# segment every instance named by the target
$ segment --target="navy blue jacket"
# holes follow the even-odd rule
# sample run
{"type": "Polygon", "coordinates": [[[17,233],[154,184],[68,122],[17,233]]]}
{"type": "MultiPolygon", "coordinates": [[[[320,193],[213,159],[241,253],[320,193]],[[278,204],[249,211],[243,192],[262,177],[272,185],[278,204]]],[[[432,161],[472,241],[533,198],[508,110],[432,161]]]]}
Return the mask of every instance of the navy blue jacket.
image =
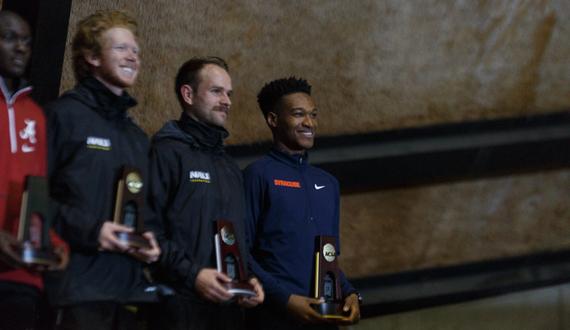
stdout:
{"type": "MultiPolygon", "coordinates": [[[[314,296],[310,291],[311,287],[315,236],[320,235],[335,236],[337,252],[340,255],[339,232],[339,216],[340,196],[338,182],[333,176],[322,170],[308,165],[308,156],[291,155],[274,146],[269,155],[247,166],[243,173],[251,256],[254,271],[263,284],[265,292],[265,303],[284,309],[291,294],[295,294],[310,297],[314,296]]],[[[345,299],[354,289],[347,280],[344,274],[340,271],[341,287],[345,299]]]]}

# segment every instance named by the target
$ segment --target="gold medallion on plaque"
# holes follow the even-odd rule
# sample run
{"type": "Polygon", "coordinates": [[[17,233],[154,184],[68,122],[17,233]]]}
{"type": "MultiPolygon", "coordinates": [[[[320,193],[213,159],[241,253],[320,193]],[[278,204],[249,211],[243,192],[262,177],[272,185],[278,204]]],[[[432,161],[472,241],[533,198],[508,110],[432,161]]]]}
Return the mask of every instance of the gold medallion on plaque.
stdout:
{"type": "Polygon", "coordinates": [[[235,242],[235,234],[232,228],[228,226],[224,226],[221,231],[222,239],[224,243],[230,246],[234,244],[235,242]]]}
{"type": "Polygon", "coordinates": [[[142,179],[139,174],[140,173],[134,172],[132,172],[126,175],[126,182],[127,188],[131,193],[136,194],[140,192],[142,188],[143,184],[142,179]]]}
{"type": "Polygon", "coordinates": [[[143,222],[144,208],[143,183],[141,169],[127,165],[123,165],[117,188],[115,208],[114,222],[125,226],[134,228],[134,232],[130,233],[121,232],[117,232],[120,241],[130,246],[137,248],[151,248],[150,242],[146,237],[142,236],[144,229],[143,222]]]}
{"type": "Polygon", "coordinates": [[[323,255],[326,261],[329,262],[333,262],[335,259],[336,253],[335,248],[332,244],[328,243],[323,246],[323,255]]]}

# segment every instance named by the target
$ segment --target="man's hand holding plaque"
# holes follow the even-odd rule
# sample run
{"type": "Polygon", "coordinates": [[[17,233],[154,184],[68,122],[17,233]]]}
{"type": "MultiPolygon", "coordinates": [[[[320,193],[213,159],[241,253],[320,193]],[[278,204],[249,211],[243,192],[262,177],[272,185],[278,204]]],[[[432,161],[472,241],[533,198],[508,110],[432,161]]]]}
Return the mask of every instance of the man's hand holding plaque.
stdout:
{"type": "Polygon", "coordinates": [[[257,278],[252,278],[249,280],[249,284],[252,285],[254,290],[256,294],[255,296],[238,296],[237,304],[243,306],[247,308],[251,308],[256,306],[264,301],[265,294],[262,287],[257,278]]]}
{"type": "Polygon", "coordinates": [[[358,323],[360,319],[359,296],[357,293],[352,293],[343,301],[340,284],[340,274],[335,245],[335,238],[330,236],[317,236],[315,239],[315,261],[313,286],[314,294],[313,298],[292,294],[290,296],[286,306],[287,314],[298,323],[303,325],[321,323],[325,322],[340,325],[353,325],[358,323]]]}
{"type": "Polygon", "coordinates": [[[52,247],[50,238],[50,224],[48,216],[48,207],[49,201],[47,184],[47,180],[42,177],[28,175],[26,178],[26,189],[23,194],[19,220],[18,225],[18,233],[17,238],[13,236],[8,232],[0,230],[0,258],[2,262],[15,268],[25,268],[33,272],[53,271],[60,270],[66,267],[69,259],[69,257],[65,249],[60,246],[52,247]]]}
{"type": "Polygon", "coordinates": [[[48,216],[49,210],[49,200],[47,180],[42,177],[28,175],[26,178],[26,189],[23,194],[18,231],[17,245],[11,245],[17,255],[17,261],[26,266],[34,268],[41,271],[50,266],[55,267],[60,263],[58,256],[51,250],[50,231],[50,224],[48,216]]]}
{"type": "Polygon", "coordinates": [[[216,220],[217,231],[215,238],[215,243],[217,263],[217,271],[226,275],[232,281],[223,281],[221,284],[231,293],[239,296],[252,297],[258,296],[254,286],[247,281],[246,274],[233,226],[231,222],[216,220]]]}
{"type": "Polygon", "coordinates": [[[23,243],[19,241],[9,233],[2,230],[0,230],[0,259],[3,263],[11,266],[15,268],[21,267],[22,265],[19,255],[16,251],[18,249],[23,249],[24,247],[23,243]]]}
{"type": "Polygon", "coordinates": [[[327,319],[317,312],[315,310],[313,306],[321,304],[325,301],[321,299],[312,298],[294,294],[291,294],[287,303],[286,307],[286,311],[288,315],[292,318],[298,323],[302,325],[322,323],[327,321],[327,319]]]}
{"type": "Polygon", "coordinates": [[[325,318],[339,320],[348,320],[350,317],[350,311],[346,310],[342,297],[338,264],[335,245],[335,238],[331,236],[317,236],[315,239],[315,277],[314,282],[315,298],[325,300],[321,303],[312,305],[314,309],[325,318]]]}
{"type": "Polygon", "coordinates": [[[141,170],[135,167],[124,165],[121,171],[121,175],[118,184],[117,189],[114,218],[113,222],[107,220],[101,228],[98,236],[99,250],[103,251],[127,253],[140,260],[149,263],[156,261],[160,255],[161,251],[153,233],[151,232],[144,232],[143,222],[144,200],[144,194],[142,176],[141,170]]]}
{"type": "Polygon", "coordinates": [[[33,248],[29,243],[21,242],[9,233],[4,231],[0,230],[0,262],[1,262],[14,268],[25,268],[32,272],[55,271],[62,270],[67,266],[69,259],[69,255],[65,249],[60,246],[52,247],[51,252],[55,256],[56,262],[48,264],[44,263],[33,263],[24,261],[21,251],[33,248]]]}
{"type": "Polygon", "coordinates": [[[101,251],[125,253],[129,254],[138,259],[147,263],[153,262],[157,260],[161,253],[160,249],[153,233],[151,232],[146,232],[140,235],[149,241],[150,248],[141,248],[133,246],[120,239],[120,236],[116,233],[127,233],[129,234],[134,232],[134,228],[118,224],[110,221],[106,221],[101,228],[98,238],[99,250],[101,251]]]}
{"type": "Polygon", "coordinates": [[[203,298],[211,302],[218,303],[232,299],[237,295],[237,304],[249,308],[254,307],[263,302],[265,295],[261,285],[256,278],[250,278],[249,283],[253,288],[253,290],[257,295],[251,296],[238,295],[231,292],[230,291],[225,283],[231,283],[233,279],[213,268],[204,268],[199,272],[194,285],[194,290],[203,298]]]}
{"type": "Polygon", "coordinates": [[[353,293],[346,298],[344,303],[343,312],[349,313],[348,318],[344,318],[336,322],[337,324],[342,325],[354,325],[359,323],[360,317],[360,298],[357,294],[353,293]]]}
{"type": "Polygon", "coordinates": [[[194,289],[198,294],[200,296],[206,300],[216,303],[224,302],[233,298],[234,294],[229,292],[224,283],[228,283],[232,281],[231,278],[215,269],[211,268],[202,268],[198,274],[194,285],[194,289]]]}

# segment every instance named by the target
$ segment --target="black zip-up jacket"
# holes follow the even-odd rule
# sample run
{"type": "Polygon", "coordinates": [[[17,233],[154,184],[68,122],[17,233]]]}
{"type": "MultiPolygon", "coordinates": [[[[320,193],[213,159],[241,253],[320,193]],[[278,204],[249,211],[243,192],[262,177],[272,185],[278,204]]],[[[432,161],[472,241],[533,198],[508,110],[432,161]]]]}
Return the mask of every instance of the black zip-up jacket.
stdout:
{"type": "Polygon", "coordinates": [[[203,301],[193,290],[195,279],[202,268],[216,268],[214,240],[214,221],[223,220],[232,222],[236,233],[241,255],[248,278],[253,277],[248,257],[248,246],[246,238],[245,205],[241,173],[237,165],[223,149],[223,140],[229,135],[224,128],[214,129],[201,124],[183,114],[179,121],[170,121],[153,137],[150,155],[149,174],[149,198],[147,204],[149,211],[149,229],[156,233],[162,252],[160,267],[155,274],[158,281],[168,284],[180,294],[194,300],[203,301]]]}
{"type": "Polygon", "coordinates": [[[126,164],[140,168],[145,176],[147,172],[149,143],[148,137],[126,114],[126,110],[138,103],[124,91],[123,96],[117,96],[95,78],[91,77],[84,80],[75,87],[45,107],[48,120],[48,173],[50,181],[50,196],[52,200],[53,227],[60,236],[69,243],[71,253],[69,265],[66,270],[46,276],[46,289],[52,305],[61,306],[84,302],[100,301],[133,302],[153,300],[152,294],[143,292],[150,283],[144,278],[142,263],[126,254],[99,252],[97,238],[104,221],[113,221],[117,185],[122,165],[126,164]]]}

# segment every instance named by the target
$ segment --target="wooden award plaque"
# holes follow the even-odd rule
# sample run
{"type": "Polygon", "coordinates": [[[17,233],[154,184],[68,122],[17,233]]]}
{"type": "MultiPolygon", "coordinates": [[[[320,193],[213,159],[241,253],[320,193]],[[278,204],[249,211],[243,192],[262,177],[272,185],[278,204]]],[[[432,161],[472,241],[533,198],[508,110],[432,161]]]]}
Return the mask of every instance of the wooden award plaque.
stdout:
{"type": "Polygon", "coordinates": [[[48,184],[46,178],[28,175],[26,178],[26,189],[23,194],[19,224],[18,239],[24,247],[15,249],[20,258],[20,262],[28,264],[47,265],[57,265],[59,261],[57,255],[51,251],[50,235],[49,206],[48,184]]]}
{"type": "Polygon", "coordinates": [[[247,280],[246,274],[240,253],[235,232],[232,223],[226,221],[218,220],[216,222],[217,232],[215,235],[215,242],[217,266],[217,272],[224,273],[229,277],[233,279],[232,282],[226,283],[222,283],[228,290],[231,293],[238,295],[249,297],[257,295],[252,285],[247,280]]]}
{"type": "Polygon", "coordinates": [[[142,174],[140,169],[125,164],[122,168],[117,190],[114,219],[115,223],[135,228],[134,232],[128,233],[117,232],[120,241],[130,246],[137,248],[142,248],[151,249],[150,243],[145,237],[140,234],[144,232],[143,222],[144,206],[144,195],[142,174]]]}
{"type": "Polygon", "coordinates": [[[321,304],[312,306],[315,310],[326,318],[337,319],[349,318],[349,313],[342,310],[344,305],[340,282],[338,262],[336,253],[335,242],[335,238],[331,236],[316,236],[315,241],[315,259],[314,298],[326,300],[321,304]]]}

